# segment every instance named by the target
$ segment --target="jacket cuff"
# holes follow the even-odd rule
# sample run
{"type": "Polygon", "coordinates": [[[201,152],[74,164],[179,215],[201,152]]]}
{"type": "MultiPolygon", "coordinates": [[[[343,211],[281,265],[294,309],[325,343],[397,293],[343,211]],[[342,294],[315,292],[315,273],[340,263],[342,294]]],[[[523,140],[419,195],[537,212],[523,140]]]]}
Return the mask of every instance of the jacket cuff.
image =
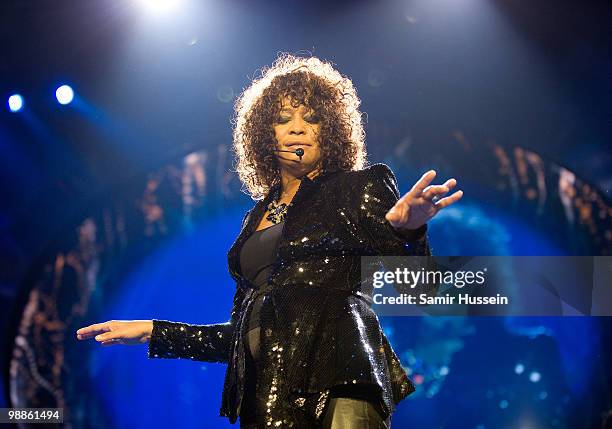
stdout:
{"type": "Polygon", "coordinates": [[[171,328],[171,322],[164,321],[153,319],[153,327],[151,337],[148,344],[148,351],[147,356],[149,359],[154,358],[173,358],[176,356],[171,352],[173,347],[171,339],[168,336],[168,329],[171,328]]]}
{"type": "Polygon", "coordinates": [[[395,228],[393,228],[396,234],[398,235],[406,241],[416,241],[424,239],[426,235],[427,229],[427,224],[425,224],[420,227],[416,229],[408,229],[404,230],[395,228]]]}

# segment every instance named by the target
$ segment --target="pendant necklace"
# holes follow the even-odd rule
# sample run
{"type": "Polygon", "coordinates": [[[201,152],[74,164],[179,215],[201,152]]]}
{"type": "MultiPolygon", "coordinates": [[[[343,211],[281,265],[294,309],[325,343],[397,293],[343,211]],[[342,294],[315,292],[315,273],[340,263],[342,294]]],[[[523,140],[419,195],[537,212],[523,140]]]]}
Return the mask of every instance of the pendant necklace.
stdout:
{"type": "MultiPolygon", "coordinates": [[[[267,209],[269,213],[266,217],[267,220],[274,224],[277,224],[284,221],[286,217],[288,206],[285,202],[279,205],[274,201],[268,204],[267,209]]],[[[280,189],[278,199],[280,201],[280,189]]]]}

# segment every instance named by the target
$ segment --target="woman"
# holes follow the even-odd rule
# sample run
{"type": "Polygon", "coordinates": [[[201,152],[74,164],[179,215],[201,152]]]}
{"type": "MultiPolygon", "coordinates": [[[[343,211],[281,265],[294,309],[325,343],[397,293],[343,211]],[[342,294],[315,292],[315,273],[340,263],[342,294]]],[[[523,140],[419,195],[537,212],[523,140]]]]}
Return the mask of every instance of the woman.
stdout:
{"type": "Polygon", "coordinates": [[[384,163],[364,168],[366,156],[359,100],[351,81],[341,75],[328,63],[313,57],[305,58],[284,54],[243,92],[237,101],[233,145],[237,160],[237,172],[250,195],[258,201],[243,219],[241,232],[228,253],[229,270],[237,284],[230,320],[221,324],[195,325],[160,320],[144,321],[110,321],[77,330],[79,340],[93,337],[104,345],[149,343],[149,358],[178,358],[227,363],[220,415],[228,417],[233,424],[239,416],[241,427],[345,428],[390,427],[390,417],[397,403],[416,389],[407,376],[371,308],[371,290],[362,290],[360,257],[371,255],[430,255],[425,224],[443,208],[461,199],[461,190],[445,197],[457,184],[453,178],[440,185],[431,185],[436,172],[427,171],[408,193],[400,198],[394,174],[384,163]]]}

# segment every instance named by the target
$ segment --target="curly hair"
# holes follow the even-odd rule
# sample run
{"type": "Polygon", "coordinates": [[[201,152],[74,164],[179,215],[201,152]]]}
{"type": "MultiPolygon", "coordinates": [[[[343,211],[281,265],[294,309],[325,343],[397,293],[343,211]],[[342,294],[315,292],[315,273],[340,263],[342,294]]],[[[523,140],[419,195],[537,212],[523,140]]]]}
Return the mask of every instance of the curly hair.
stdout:
{"type": "Polygon", "coordinates": [[[273,186],[280,182],[280,167],[274,152],[276,145],[274,125],[280,112],[283,97],[289,97],[294,108],[302,104],[312,110],[320,120],[319,142],[321,149],[321,172],[333,169],[346,171],[362,169],[366,161],[365,136],[361,113],[358,109],[360,102],[351,80],[338,72],[330,63],[314,57],[300,57],[284,53],[269,68],[263,67],[260,78],[254,78],[250,86],[243,91],[235,102],[235,116],[233,120],[233,149],[235,156],[235,168],[246,192],[255,200],[263,198],[273,186]]]}

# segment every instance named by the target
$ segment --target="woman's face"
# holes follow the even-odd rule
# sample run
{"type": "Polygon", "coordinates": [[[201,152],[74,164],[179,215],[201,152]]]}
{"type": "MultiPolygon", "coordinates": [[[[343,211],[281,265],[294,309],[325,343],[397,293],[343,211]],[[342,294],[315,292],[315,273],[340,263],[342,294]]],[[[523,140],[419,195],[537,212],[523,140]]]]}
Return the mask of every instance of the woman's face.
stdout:
{"type": "Polygon", "coordinates": [[[274,124],[275,135],[278,149],[292,151],[299,148],[303,149],[304,153],[301,160],[296,154],[285,152],[276,152],[281,168],[286,170],[298,177],[302,175],[307,174],[317,167],[321,158],[321,153],[319,140],[320,126],[320,122],[315,113],[303,105],[296,108],[292,106],[289,99],[285,97],[282,101],[281,111],[274,124]]]}

